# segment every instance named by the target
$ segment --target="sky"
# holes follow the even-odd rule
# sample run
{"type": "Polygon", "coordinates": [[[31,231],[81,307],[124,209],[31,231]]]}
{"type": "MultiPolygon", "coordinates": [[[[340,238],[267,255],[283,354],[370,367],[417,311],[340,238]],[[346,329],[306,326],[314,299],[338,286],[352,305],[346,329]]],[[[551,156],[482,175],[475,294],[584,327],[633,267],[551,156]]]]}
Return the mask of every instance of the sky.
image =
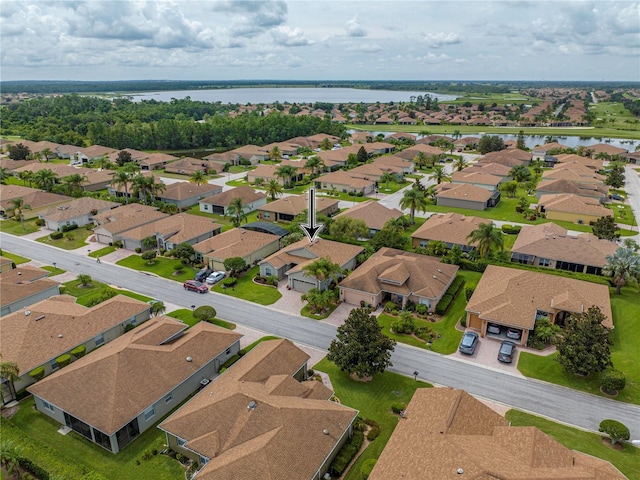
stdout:
{"type": "Polygon", "coordinates": [[[640,81],[640,2],[617,0],[580,1],[396,0],[256,0],[250,1],[216,0],[183,1],[73,0],[64,1],[0,0],[0,79],[5,80],[337,80],[447,80],[640,81]]]}

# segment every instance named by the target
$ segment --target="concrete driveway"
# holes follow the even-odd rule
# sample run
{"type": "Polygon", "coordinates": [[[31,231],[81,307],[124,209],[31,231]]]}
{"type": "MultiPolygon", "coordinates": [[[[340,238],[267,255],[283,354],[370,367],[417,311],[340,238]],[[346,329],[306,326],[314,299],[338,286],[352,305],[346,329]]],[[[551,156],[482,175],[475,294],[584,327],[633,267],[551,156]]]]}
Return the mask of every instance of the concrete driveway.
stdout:
{"type": "MultiPolygon", "coordinates": [[[[486,336],[480,339],[473,355],[463,354],[457,351],[449,356],[471,363],[498,370],[518,376],[524,377],[516,368],[519,354],[523,347],[518,346],[512,364],[506,364],[498,361],[497,356],[501,343],[501,339],[486,336]]],[[[470,331],[476,331],[472,329],[467,329],[470,331]]]]}

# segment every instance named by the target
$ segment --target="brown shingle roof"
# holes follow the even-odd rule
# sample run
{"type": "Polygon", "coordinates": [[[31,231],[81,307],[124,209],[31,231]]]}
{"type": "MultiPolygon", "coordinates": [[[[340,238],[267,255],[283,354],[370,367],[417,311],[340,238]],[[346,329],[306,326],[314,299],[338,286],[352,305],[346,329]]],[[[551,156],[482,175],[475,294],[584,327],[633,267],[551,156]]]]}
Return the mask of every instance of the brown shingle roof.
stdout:
{"type": "Polygon", "coordinates": [[[366,188],[371,186],[376,182],[373,180],[367,180],[363,178],[354,177],[349,171],[338,170],[337,171],[317,177],[313,182],[320,183],[343,185],[356,189],[366,188]]]}
{"type": "Polygon", "coordinates": [[[491,198],[492,194],[490,190],[468,184],[441,184],[437,197],[440,198],[444,198],[462,200],[480,202],[486,202],[491,198]]]}
{"type": "Polygon", "coordinates": [[[22,187],[15,185],[3,185],[0,194],[0,205],[4,211],[12,210],[13,206],[11,200],[18,198],[23,198],[24,205],[28,205],[33,209],[69,202],[74,198],[67,196],[35,189],[23,190],[29,187],[22,187]],[[18,188],[9,188],[11,187],[20,187],[18,188]]]}
{"type": "Polygon", "coordinates": [[[378,230],[382,230],[387,221],[401,217],[403,213],[395,208],[393,209],[388,208],[378,202],[371,200],[359,203],[335,216],[334,218],[346,217],[360,219],[364,221],[368,228],[378,230]]]}
{"type": "Polygon", "coordinates": [[[203,195],[212,195],[222,191],[222,187],[217,185],[210,184],[196,185],[195,183],[187,182],[175,182],[175,183],[167,185],[164,191],[158,195],[159,198],[175,200],[179,201],[203,195]]]}
{"type": "Polygon", "coordinates": [[[609,209],[600,205],[599,201],[572,194],[548,194],[540,196],[539,205],[544,207],[546,211],[560,211],[572,213],[593,215],[602,216],[613,216],[613,212],[609,209]]]}
{"type": "Polygon", "coordinates": [[[29,391],[109,435],[114,433],[131,420],[194,374],[240,338],[240,334],[201,321],[187,331],[185,324],[169,317],[157,317],[116,339],[30,387],[29,391]],[[165,341],[173,336],[178,337],[171,341],[165,341]]]}
{"type": "Polygon", "coordinates": [[[234,199],[241,198],[242,200],[242,204],[245,205],[256,201],[265,198],[266,196],[263,192],[259,192],[248,186],[239,186],[220,193],[208,197],[200,201],[200,203],[204,203],[228,207],[234,199]]]}
{"type": "Polygon", "coordinates": [[[121,206],[109,211],[94,216],[94,220],[103,228],[112,234],[119,233],[162,218],[168,217],[170,215],[160,212],[157,208],[149,206],[132,203],[121,206]]]}
{"type": "MultiPolygon", "coordinates": [[[[303,194],[301,195],[295,195],[284,197],[259,208],[259,211],[277,212],[278,213],[287,214],[295,216],[301,214],[304,210],[308,208],[308,194],[303,194]]],[[[317,211],[323,211],[336,206],[340,202],[337,200],[332,198],[320,196],[316,196],[316,207],[317,211]]]]}
{"type": "Polygon", "coordinates": [[[91,197],[82,197],[68,202],[63,205],[47,209],[41,216],[43,219],[51,221],[61,221],[73,219],[86,214],[90,214],[94,210],[101,212],[118,207],[120,203],[102,200],[91,197]]]}
{"type": "Polygon", "coordinates": [[[258,250],[270,244],[278,241],[280,237],[277,235],[238,228],[234,228],[198,243],[194,245],[194,250],[209,258],[223,260],[234,257],[245,257],[258,250]]]}
{"type": "Polygon", "coordinates": [[[479,172],[473,172],[457,171],[452,174],[451,181],[454,183],[470,183],[486,185],[496,186],[502,181],[501,177],[485,173],[479,172]]]}
{"type": "Polygon", "coordinates": [[[311,245],[307,239],[300,240],[284,248],[263,260],[261,263],[269,263],[277,268],[290,264],[297,265],[288,272],[293,272],[299,270],[305,265],[319,258],[329,257],[332,263],[336,263],[342,267],[352,259],[363,251],[363,247],[317,238],[311,245]]]}
{"type": "Polygon", "coordinates": [[[480,224],[491,223],[487,220],[472,216],[467,216],[451,212],[444,214],[434,214],[412,234],[412,238],[420,240],[432,240],[461,245],[473,245],[468,238],[471,233],[478,228],[480,224]]]}
{"type": "Polygon", "coordinates": [[[485,271],[466,307],[467,312],[479,313],[480,318],[505,325],[512,325],[522,328],[533,329],[537,310],[548,312],[566,311],[574,313],[582,313],[595,304],[607,318],[604,325],[610,328],[614,325],[609,296],[608,286],[563,277],[555,275],[489,265],[485,271]]]}
{"type": "Polygon", "coordinates": [[[123,237],[139,240],[158,234],[162,235],[166,240],[174,244],[178,244],[190,241],[195,238],[221,229],[221,225],[216,223],[210,218],[184,213],[180,213],[175,215],[165,217],[119,233],[123,237]]]}
{"type": "Polygon", "coordinates": [[[7,305],[49,289],[54,286],[59,285],[59,282],[47,278],[49,272],[43,269],[26,265],[21,265],[14,269],[6,271],[0,275],[0,302],[3,306],[7,305]]]}

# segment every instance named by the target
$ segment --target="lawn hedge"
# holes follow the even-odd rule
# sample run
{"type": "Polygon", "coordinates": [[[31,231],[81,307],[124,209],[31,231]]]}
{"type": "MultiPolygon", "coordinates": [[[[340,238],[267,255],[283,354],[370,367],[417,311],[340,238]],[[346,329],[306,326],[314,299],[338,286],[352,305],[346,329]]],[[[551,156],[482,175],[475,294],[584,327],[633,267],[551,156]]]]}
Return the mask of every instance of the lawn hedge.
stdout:
{"type": "Polygon", "coordinates": [[[345,443],[334,460],[331,466],[331,472],[333,476],[338,477],[342,475],[351,461],[358,453],[364,441],[364,435],[362,431],[354,430],[352,437],[345,443]]]}
{"type": "Polygon", "coordinates": [[[36,367],[36,368],[29,372],[29,376],[33,378],[36,382],[44,378],[45,373],[45,369],[44,366],[39,366],[41,367],[36,367]]]}

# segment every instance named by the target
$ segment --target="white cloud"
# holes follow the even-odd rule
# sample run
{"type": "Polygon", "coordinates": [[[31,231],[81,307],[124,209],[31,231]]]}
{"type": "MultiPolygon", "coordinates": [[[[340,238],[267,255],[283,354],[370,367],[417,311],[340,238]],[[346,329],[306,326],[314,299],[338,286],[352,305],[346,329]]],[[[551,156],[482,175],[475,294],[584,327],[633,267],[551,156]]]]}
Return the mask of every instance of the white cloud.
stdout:
{"type": "Polygon", "coordinates": [[[284,46],[303,46],[308,45],[313,42],[304,37],[304,32],[298,27],[293,28],[286,26],[280,26],[271,32],[275,43],[284,46]]]}
{"type": "Polygon", "coordinates": [[[461,43],[461,40],[458,34],[451,32],[447,33],[443,32],[438,32],[436,33],[431,33],[425,34],[424,39],[427,45],[433,48],[438,48],[445,45],[451,45],[461,43]]]}
{"type": "Polygon", "coordinates": [[[360,24],[358,20],[358,16],[357,15],[346,22],[346,28],[348,37],[363,37],[367,36],[367,32],[365,28],[360,24]]]}

